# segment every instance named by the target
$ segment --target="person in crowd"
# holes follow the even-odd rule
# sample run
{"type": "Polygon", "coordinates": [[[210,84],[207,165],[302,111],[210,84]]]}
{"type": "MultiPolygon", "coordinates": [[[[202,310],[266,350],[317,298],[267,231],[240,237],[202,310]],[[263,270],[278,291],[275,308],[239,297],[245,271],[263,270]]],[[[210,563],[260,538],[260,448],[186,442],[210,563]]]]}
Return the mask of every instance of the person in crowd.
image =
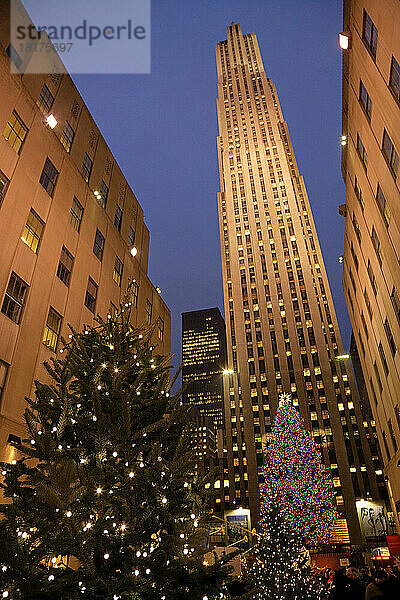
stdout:
{"type": "Polygon", "coordinates": [[[389,567],[386,569],[376,569],[373,574],[371,582],[367,586],[366,591],[365,600],[398,600],[400,597],[400,580],[396,573],[389,567]]]}
{"type": "Polygon", "coordinates": [[[329,596],[329,600],[365,600],[365,586],[361,580],[359,570],[353,566],[347,568],[345,573],[341,570],[335,571],[334,581],[329,596]]]}

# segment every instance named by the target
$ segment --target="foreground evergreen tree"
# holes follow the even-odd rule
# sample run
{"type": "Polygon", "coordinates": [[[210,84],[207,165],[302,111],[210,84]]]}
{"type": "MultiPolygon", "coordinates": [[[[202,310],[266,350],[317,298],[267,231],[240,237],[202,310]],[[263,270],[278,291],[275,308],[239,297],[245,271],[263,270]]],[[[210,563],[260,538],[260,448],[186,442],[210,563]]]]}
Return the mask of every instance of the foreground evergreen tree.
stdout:
{"type": "Polygon", "coordinates": [[[3,492],[8,501],[0,506],[0,595],[15,600],[51,599],[56,600],[77,599],[196,600],[220,598],[227,572],[220,562],[213,566],[204,565],[201,543],[205,536],[202,527],[206,518],[203,482],[195,474],[186,407],[180,406],[179,397],[170,395],[169,359],[153,355],[149,340],[151,336],[129,326],[130,304],[126,303],[116,318],[104,321],[80,334],[74,332],[60,359],[45,366],[53,379],[50,385],[36,382],[35,400],[29,400],[25,415],[29,438],[16,446],[20,457],[13,465],[3,464],[3,492]]]}
{"type": "Polygon", "coordinates": [[[261,507],[260,535],[255,550],[255,560],[251,569],[255,586],[254,597],[267,600],[315,600],[319,597],[317,584],[313,575],[307,549],[328,541],[337,516],[333,485],[329,472],[321,463],[320,454],[316,448],[311,434],[305,430],[299,414],[292,405],[290,396],[282,395],[271,435],[267,446],[263,474],[266,482],[260,487],[261,507]]]}

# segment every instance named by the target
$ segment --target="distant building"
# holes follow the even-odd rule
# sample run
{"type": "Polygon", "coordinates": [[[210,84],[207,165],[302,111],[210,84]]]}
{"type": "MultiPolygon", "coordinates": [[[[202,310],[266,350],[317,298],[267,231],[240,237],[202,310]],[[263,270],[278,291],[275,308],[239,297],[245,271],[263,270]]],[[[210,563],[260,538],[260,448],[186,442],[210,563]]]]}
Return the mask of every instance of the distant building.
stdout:
{"type": "Polygon", "coordinates": [[[214,421],[216,429],[223,429],[223,373],[226,368],[226,337],[224,320],[218,308],[211,308],[182,313],[182,357],[183,363],[182,380],[185,387],[183,395],[184,402],[189,403],[197,407],[201,416],[209,417],[214,421]]]}
{"type": "Polygon", "coordinates": [[[346,187],[346,205],[339,210],[345,219],[343,286],[359,356],[361,369],[376,426],[391,506],[399,528],[400,497],[400,216],[400,2],[396,0],[345,0],[343,10],[343,30],[339,39],[343,52],[342,157],[342,172],[346,187]]]}
{"type": "MultiPolygon", "coordinates": [[[[275,86],[265,72],[256,36],[253,32],[243,35],[239,24],[232,23],[227,29],[227,39],[217,44],[218,100],[219,137],[217,141],[220,176],[220,189],[218,199],[229,370],[234,372],[226,377],[225,413],[227,478],[221,484],[224,488],[222,511],[241,506],[250,509],[253,526],[259,517],[259,485],[262,481],[263,453],[277,409],[279,394],[289,391],[321,453],[321,458],[332,473],[340,519],[341,539],[360,545],[363,540],[355,502],[368,497],[381,498],[377,478],[383,480],[371,451],[348,356],[344,353],[329,284],[305,185],[297,164],[275,86]]],[[[310,143],[310,152],[318,152],[318,144],[310,143]]]]}
{"type": "Polygon", "coordinates": [[[21,67],[17,49],[11,46],[9,38],[9,2],[0,2],[0,9],[0,305],[0,460],[12,460],[14,450],[7,441],[26,436],[22,420],[26,396],[32,397],[35,379],[49,380],[42,363],[61,356],[61,337],[68,339],[70,323],[78,332],[85,325],[93,325],[96,313],[104,316],[114,312],[124,298],[129,282],[133,326],[154,325],[153,340],[157,353],[170,354],[170,311],[148,277],[149,232],[144,222],[142,209],[70,76],[56,66],[51,74],[11,74],[9,66],[21,67]]]}

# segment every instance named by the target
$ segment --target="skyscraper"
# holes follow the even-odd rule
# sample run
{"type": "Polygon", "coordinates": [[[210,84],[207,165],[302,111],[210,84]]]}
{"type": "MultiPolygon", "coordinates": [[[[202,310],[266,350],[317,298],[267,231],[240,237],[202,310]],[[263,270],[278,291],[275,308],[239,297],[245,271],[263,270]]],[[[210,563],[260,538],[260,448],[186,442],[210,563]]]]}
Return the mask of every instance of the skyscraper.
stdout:
{"type": "Polygon", "coordinates": [[[202,416],[209,417],[214,421],[216,429],[222,429],[223,421],[223,372],[226,368],[226,343],[225,322],[218,308],[206,309],[182,313],[182,356],[183,364],[182,379],[185,387],[183,397],[185,402],[195,405],[202,416]]]}
{"type": "Polygon", "coordinates": [[[360,543],[362,539],[356,508],[356,499],[380,497],[376,474],[378,457],[369,447],[370,424],[363,419],[348,356],[344,354],[327,276],[304,183],[298,169],[275,87],[265,73],[255,33],[243,35],[239,25],[232,23],[227,30],[227,40],[217,43],[218,101],[219,136],[217,140],[221,190],[218,197],[228,357],[228,368],[235,372],[225,379],[226,471],[224,509],[248,505],[254,522],[258,515],[258,492],[264,445],[268,436],[281,392],[290,392],[315,440],[326,465],[331,469],[342,526],[347,524],[352,543],[360,543]]]}
{"type": "Polygon", "coordinates": [[[345,230],[343,286],[365,382],[376,424],[391,505],[400,531],[399,515],[400,511],[400,359],[399,355],[400,335],[400,193],[399,189],[400,175],[399,158],[400,146],[400,4],[397,0],[345,0],[343,11],[343,31],[339,38],[343,51],[342,172],[346,187],[346,205],[340,209],[346,220],[345,230]]]}

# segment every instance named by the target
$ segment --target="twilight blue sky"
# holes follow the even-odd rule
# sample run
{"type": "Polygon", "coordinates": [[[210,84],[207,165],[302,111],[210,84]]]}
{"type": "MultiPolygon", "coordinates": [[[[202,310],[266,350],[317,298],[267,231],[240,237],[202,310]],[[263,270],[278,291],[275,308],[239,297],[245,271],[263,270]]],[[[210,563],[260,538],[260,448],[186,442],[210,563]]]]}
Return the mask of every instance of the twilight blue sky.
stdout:
{"type": "Polygon", "coordinates": [[[341,284],[342,270],[337,258],[342,252],[344,223],[336,208],[346,199],[340,170],[341,100],[341,53],[336,42],[342,19],[342,0],[152,0],[152,70],[150,75],[111,76],[78,76],[74,78],[83,97],[97,122],[144,210],[146,223],[151,233],[150,260],[150,276],[154,284],[160,286],[172,313],[172,351],[177,353],[176,366],[180,359],[180,312],[216,306],[223,307],[216,193],[219,188],[216,147],[217,136],[215,43],[226,38],[226,27],[231,21],[240,22],[244,33],[253,31],[257,34],[266,72],[274,80],[289,129],[300,171],[305,180],[329,277],[345,348],[349,345],[350,327],[341,284]]]}

